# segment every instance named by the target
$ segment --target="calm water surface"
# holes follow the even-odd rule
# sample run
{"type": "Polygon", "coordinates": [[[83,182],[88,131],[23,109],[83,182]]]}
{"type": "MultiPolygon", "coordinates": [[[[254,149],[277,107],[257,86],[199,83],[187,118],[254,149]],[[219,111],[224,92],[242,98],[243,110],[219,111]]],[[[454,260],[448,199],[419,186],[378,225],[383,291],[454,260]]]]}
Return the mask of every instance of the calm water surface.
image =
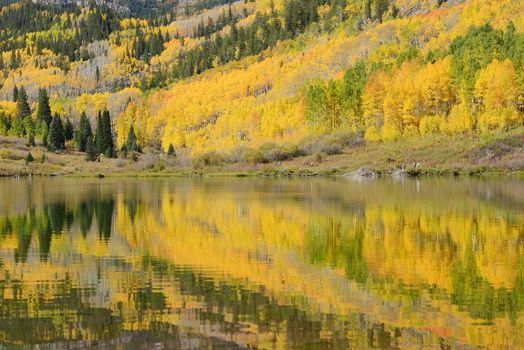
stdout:
{"type": "Polygon", "coordinates": [[[349,179],[210,179],[194,180],[176,179],[35,179],[0,179],[0,348],[79,349],[217,349],[246,348],[269,349],[524,349],[524,180],[441,179],[356,181],[349,179]]]}

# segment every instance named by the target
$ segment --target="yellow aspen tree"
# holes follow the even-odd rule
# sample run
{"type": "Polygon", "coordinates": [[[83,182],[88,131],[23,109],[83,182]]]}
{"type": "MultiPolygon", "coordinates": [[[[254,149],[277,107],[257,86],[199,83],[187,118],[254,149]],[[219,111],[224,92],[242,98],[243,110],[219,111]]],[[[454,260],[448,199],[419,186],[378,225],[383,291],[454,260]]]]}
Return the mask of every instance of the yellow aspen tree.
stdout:
{"type": "Polygon", "coordinates": [[[434,63],[429,64],[418,72],[416,78],[416,86],[419,91],[425,115],[433,115],[448,114],[452,106],[456,101],[456,92],[451,77],[451,57],[449,56],[434,63]]]}
{"type": "Polygon", "coordinates": [[[376,141],[380,140],[379,131],[384,122],[384,100],[386,93],[386,87],[389,83],[390,77],[387,73],[380,71],[371,74],[364,89],[362,97],[362,103],[364,111],[364,120],[366,131],[366,140],[372,141],[376,141]]]}
{"type": "Polygon", "coordinates": [[[478,126],[482,132],[487,132],[492,130],[508,128],[514,126],[523,121],[523,115],[517,111],[517,106],[519,90],[516,83],[518,79],[513,63],[508,59],[502,62],[496,59],[479,73],[475,86],[475,98],[480,114],[478,120],[478,126]]]}
{"type": "Polygon", "coordinates": [[[414,114],[417,109],[418,102],[417,93],[414,84],[414,71],[415,73],[419,65],[414,62],[405,62],[396,72],[388,88],[384,100],[384,124],[382,130],[382,136],[384,140],[392,139],[396,139],[402,136],[405,126],[409,126],[410,134],[415,133],[414,128],[418,128],[418,123],[417,118],[414,114]]]}

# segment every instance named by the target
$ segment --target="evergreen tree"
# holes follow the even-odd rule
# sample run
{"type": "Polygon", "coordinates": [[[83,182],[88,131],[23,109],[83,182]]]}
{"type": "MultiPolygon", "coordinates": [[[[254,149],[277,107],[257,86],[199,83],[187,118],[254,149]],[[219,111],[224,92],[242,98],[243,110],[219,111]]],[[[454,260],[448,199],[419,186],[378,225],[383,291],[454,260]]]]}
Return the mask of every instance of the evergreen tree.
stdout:
{"type": "Polygon", "coordinates": [[[61,150],[65,148],[65,143],[64,139],[63,126],[61,118],[57,113],[53,119],[50,126],[49,133],[47,140],[47,149],[51,151],[56,151],[61,150]]]}
{"type": "Polygon", "coordinates": [[[136,136],[133,125],[131,125],[126,142],[124,146],[125,147],[124,151],[127,153],[128,152],[141,152],[140,146],[138,145],[136,136]]]}
{"type": "Polygon", "coordinates": [[[167,157],[175,158],[176,156],[176,152],[172,143],[171,145],[170,143],[167,154],[169,156],[167,157]]]}
{"type": "Polygon", "coordinates": [[[28,103],[27,95],[23,86],[18,92],[16,108],[15,119],[15,123],[13,124],[14,134],[19,137],[25,136],[24,119],[29,116],[30,116],[31,112],[30,107],[28,103]]]}
{"type": "Polygon", "coordinates": [[[13,70],[17,68],[18,68],[18,63],[16,51],[14,48],[11,52],[10,61],[10,69],[13,70]]]}
{"type": "Polygon", "coordinates": [[[103,131],[104,139],[104,155],[109,158],[115,157],[114,156],[114,146],[112,128],[111,122],[111,118],[110,114],[108,110],[105,110],[102,116],[103,131]]]}
{"type": "Polygon", "coordinates": [[[34,161],[34,157],[32,155],[30,151],[27,155],[25,160],[26,164],[32,163],[34,161]]]}
{"type": "Polygon", "coordinates": [[[75,138],[76,138],[76,142],[78,150],[82,152],[86,151],[87,142],[88,138],[92,136],[92,132],[91,127],[89,120],[86,115],[85,112],[82,112],[75,138]]]}
{"type": "Polygon", "coordinates": [[[15,117],[12,123],[11,127],[9,131],[9,135],[12,136],[20,137],[24,136],[24,126],[23,119],[21,119],[17,117],[15,117]]]}
{"type": "Polygon", "coordinates": [[[90,135],[87,140],[86,143],[86,160],[89,161],[95,161],[96,159],[96,148],[93,139],[92,135],[90,135]]]}
{"type": "Polygon", "coordinates": [[[49,97],[47,92],[46,89],[41,89],[39,90],[38,99],[37,118],[37,122],[40,121],[45,121],[48,127],[49,127],[52,121],[51,109],[49,103],[49,97]]]}
{"type": "Polygon", "coordinates": [[[11,128],[11,120],[4,112],[0,112],[0,135],[4,136],[8,135],[9,131],[11,128]]]}
{"type": "Polygon", "coordinates": [[[34,147],[35,145],[35,127],[34,122],[31,116],[30,115],[26,117],[25,117],[23,122],[24,128],[25,133],[27,137],[27,145],[30,146],[34,147]]]}
{"type": "Polygon", "coordinates": [[[96,152],[97,154],[101,154],[105,152],[104,125],[103,125],[101,112],[99,110],[97,117],[97,126],[95,136],[95,142],[96,152]]]}
{"type": "Polygon", "coordinates": [[[39,130],[40,136],[42,140],[43,146],[47,148],[48,142],[49,129],[47,125],[43,120],[40,124],[40,128],[39,130]]]}
{"type": "Polygon", "coordinates": [[[13,97],[12,101],[15,102],[17,102],[18,98],[19,91],[17,86],[15,85],[13,89],[13,94],[12,92],[13,97]]]}
{"type": "Polygon", "coordinates": [[[69,118],[66,118],[66,120],[64,128],[64,137],[65,141],[68,141],[73,140],[74,136],[74,128],[69,118]]]}

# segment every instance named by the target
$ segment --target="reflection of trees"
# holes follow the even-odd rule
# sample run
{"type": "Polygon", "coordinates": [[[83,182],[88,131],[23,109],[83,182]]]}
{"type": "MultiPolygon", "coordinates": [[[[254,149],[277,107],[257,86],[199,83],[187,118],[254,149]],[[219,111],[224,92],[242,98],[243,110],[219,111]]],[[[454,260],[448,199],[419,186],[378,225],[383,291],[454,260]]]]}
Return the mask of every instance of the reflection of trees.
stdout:
{"type": "Polygon", "coordinates": [[[84,238],[86,237],[88,232],[91,229],[94,212],[93,208],[94,209],[96,202],[95,200],[86,200],[80,202],[77,206],[75,212],[75,220],[78,222],[80,231],[84,238]]]}
{"type": "Polygon", "coordinates": [[[114,201],[112,197],[98,200],[95,207],[98,227],[98,232],[100,239],[107,240],[111,237],[113,219],[114,207],[114,201]]]}
{"type": "Polygon", "coordinates": [[[524,259],[521,253],[523,232],[522,201],[516,196],[505,204],[506,186],[495,186],[497,197],[480,185],[422,187],[420,195],[411,183],[397,184],[390,190],[379,182],[356,186],[331,179],[319,183],[281,182],[275,187],[268,181],[251,180],[240,185],[247,193],[242,193],[236,184],[203,185],[204,190],[191,182],[194,188],[174,182],[135,182],[122,187],[97,187],[76,196],[60,196],[36,203],[23,212],[0,218],[0,237],[17,264],[29,262],[36,275],[56,265],[46,264],[53,249],[63,249],[74,258],[64,257],[64,265],[81,255],[82,263],[96,261],[96,272],[87,270],[106,285],[82,281],[83,267],[66,267],[67,271],[78,269],[78,275],[44,282],[18,281],[7,276],[0,278],[1,295],[0,332],[13,341],[57,341],[63,339],[119,337],[130,321],[139,328],[179,337],[182,330],[173,326],[178,317],[190,317],[191,331],[198,332],[210,325],[232,339],[249,331],[283,336],[288,348],[394,347],[399,336],[396,328],[366,320],[364,315],[350,314],[351,328],[358,331],[353,345],[340,315],[322,314],[307,308],[319,300],[336,306],[338,294],[325,302],[323,292],[295,289],[288,293],[286,280],[281,290],[280,279],[293,274],[306,281],[315,267],[329,268],[357,284],[352,284],[386,303],[393,302],[415,313],[420,311],[419,306],[431,299],[433,306],[454,309],[453,314],[496,323],[508,315],[514,322],[524,310],[524,259]],[[222,261],[206,256],[177,261],[190,266],[201,266],[202,270],[182,269],[172,264],[181,249],[199,254],[199,247],[213,247],[206,252],[221,258],[223,242],[234,247],[234,254],[224,256],[235,264],[246,255],[270,268],[257,271],[256,264],[244,266],[211,265],[222,261]],[[134,264],[117,259],[120,265],[103,266],[104,257],[150,254],[156,256],[134,264]],[[488,270],[495,264],[510,268],[492,273],[508,281],[507,286],[494,279],[488,270]],[[95,307],[91,299],[102,295],[111,303],[95,307]],[[109,280],[126,283],[126,292],[120,291],[109,280]],[[230,277],[213,277],[214,267],[230,277]],[[173,310],[171,302],[180,300],[183,306],[173,310]],[[250,285],[251,280],[260,281],[265,287],[250,285]],[[463,201],[449,199],[461,195],[467,196],[463,201]],[[67,336],[67,328],[81,331],[67,336]],[[301,264],[285,260],[289,255],[301,264]],[[476,244],[471,243],[472,231],[477,239],[476,244]],[[41,260],[30,258],[36,251],[41,260]],[[295,271],[305,265],[309,271],[295,271]],[[39,291],[28,296],[27,289],[39,291]],[[296,304],[294,292],[302,299],[296,304]],[[330,335],[322,340],[321,331],[330,335]],[[215,191],[211,200],[207,191],[215,191]]]}
{"type": "Polygon", "coordinates": [[[28,252],[33,242],[33,236],[38,237],[38,250],[41,258],[44,262],[48,259],[53,235],[59,235],[71,232],[76,225],[84,238],[91,229],[93,220],[97,221],[97,231],[101,240],[109,240],[112,234],[113,218],[116,203],[112,197],[100,197],[96,195],[85,198],[69,208],[63,200],[47,204],[39,211],[34,206],[25,213],[16,216],[4,218],[0,226],[0,237],[15,235],[18,240],[18,246],[15,252],[15,262],[27,262],[28,252]]]}
{"type": "MultiPolygon", "coordinates": [[[[376,292],[384,298],[400,298],[409,303],[417,302],[423,294],[439,300],[444,295],[450,302],[469,314],[473,318],[489,321],[507,316],[515,320],[524,309],[524,256],[520,257],[521,263],[507,270],[514,270],[515,274],[507,276],[507,283],[511,288],[495,285],[486,278],[478,265],[480,259],[486,259],[485,254],[479,259],[480,252],[474,252],[470,231],[463,232],[457,231],[466,228],[484,234],[482,248],[496,250],[501,259],[510,252],[499,252],[500,247],[492,246],[506,240],[499,238],[495,241],[483,242],[491,235],[501,236],[500,229],[493,225],[493,221],[486,221],[483,226],[477,222],[476,215],[448,217],[441,216],[436,222],[449,221],[454,223],[453,232],[440,233],[441,226],[420,226],[422,210],[413,213],[396,211],[393,219],[386,207],[381,215],[374,215],[367,218],[361,215],[360,211],[348,212],[344,215],[315,217],[306,225],[304,249],[305,258],[312,264],[329,266],[335,268],[343,268],[348,279],[355,281],[376,292]],[[443,263],[448,269],[443,271],[449,276],[450,284],[447,289],[431,282],[431,270],[427,271],[429,275],[418,275],[419,283],[402,280],[404,271],[411,271],[416,267],[405,263],[420,261],[424,263],[429,259],[427,263],[430,268],[435,266],[437,262],[443,263]]],[[[514,228],[518,231],[522,222],[516,216],[500,217],[500,228],[514,228]]],[[[510,243],[508,249],[519,251],[518,244],[510,243]]],[[[501,261],[491,261],[491,264],[501,264],[501,261]]],[[[508,258],[502,265],[512,263],[508,258]]]]}
{"type": "MultiPolygon", "coordinates": [[[[336,316],[327,314],[313,316],[306,311],[293,304],[281,304],[274,298],[267,295],[261,286],[259,291],[248,289],[240,285],[218,282],[213,279],[186,268],[182,268],[158,259],[146,258],[143,263],[147,271],[151,266],[155,274],[173,280],[173,284],[177,285],[181,295],[192,297],[204,305],[197,310],[197,316],[201,324],[218,325],[221,333],[228,335],[241,334],[248,323],[256,325],[258,333],[284,332],[286,340],[286,347],[290,349],[322,349],[326,348],[341,349],[350,348],[351,342],[357,339],[348,340],[344,323],[336,320],[336,316]],[[328,339],[323,339],[320,335],[322,331],[329,331],[332,336],[328,339]]],[[[366,341],[370,345],[377,343],[383,348],[389,348],[394,346],[398,335],[398,329],[388,329],[382,324],[361,322],[357,326],[365,337],[358,342],[366,341]]],[[[361,315],[352,313],[351,318],[360,319],[361,315]]]]}
{"type": "Polygon", "coordinates": [[[70,340],[96,339],[100,340],[113,338],[121,328],[121,318],[112,315],[112,310],[94,307],[82,300],[86,291],[78,287],[74,287],[71,279],[67,274],[64,279],[53,281],[56,286],[57,293],[50,295],[47,291],[49,287],[48,282],[37,285],[36,292],[30,299],[22,299],[23,290],[27,286],[21,281],[1,280],[0,309],[0,332],[3,336],[2,340],[7,343],[37,344],[70,340]],[[6,288],[12,288],[13,298],[5,298],[6,288]]]}

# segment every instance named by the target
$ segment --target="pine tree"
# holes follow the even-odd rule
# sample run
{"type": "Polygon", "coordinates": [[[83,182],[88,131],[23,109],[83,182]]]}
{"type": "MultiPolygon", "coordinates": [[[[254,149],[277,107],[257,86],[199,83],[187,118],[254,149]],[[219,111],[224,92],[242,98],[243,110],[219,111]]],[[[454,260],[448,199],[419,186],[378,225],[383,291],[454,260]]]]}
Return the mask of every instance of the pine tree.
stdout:
{"type": "Polygon", "coordinates": [[[61,117],[57,113],[52,121],[50,126],[49,133],[47,141],[47,146],[48,150],[52,151],[56,151],[64,149],[65,147],[63,128],[61,117]]]}
{"type": "Polygon", "coordinates": [[[64,137],[65,141],[68,141],[73,140],[74,136],[74,128],[69,118],[66,118],[66,120],[64,128],[64,137]]]}
{"type": "Polygon", "coordinates": [[[27,95],[23,86],[18,92],[15,116],[11,130],[10,134],[14,136],[21,137],[26,135],[24,125],[24,119],[28,116],[30,116],[31,112],[27,99],[27,95]]]}
{"type": "Polygon", "coordinates": [[[176,152],[172,143],[171,145],[170,143],[167,154],[169,158],[175,158],[176,156],[176,152]]]}
{"type": "Polygon", "coordinates": [[[25,117],[23,122],[24,126],[24,131],[27,137],[27,145],[33,147],[35,146],[35,127],[34,122],[31,116],[30,115],[26,117],[25,117]]]}
{"type": "Polygon", "coordinates": [[[140,153],[141,151],[140,147],[137,142],[136,134],[135,134],[133,125],[131,125],[126,142],[124,146],[125,147],[124,151],[127,152],[136,152],[140,153]]]}
{"type": "Polygon", "coordinates": [[[11,120],[4,112],[0,112],[0,135],[5,136],[7,136],[11,128],[11,120]]]}
{"type": "Polygon", "coordinates": [[[75,138],[76,138],[76,142],[78,150],[82,152],[86,151],[87,142],[88,138],[92,136],[92,132],[90,123],[85,113],[86,112],[82,112],[75,138]]]}
{"type": "Polygon", "coordinates": [[[16,51],[14,48],[11,52],[10,61],[10,69],[14,70],[15,69],[19,66],[18,65],[16,51]]]}
{"type": "Polygon", "coordinates": [[[97,126],[95,136],[95,142],[96,152],[97,154],[101,154],[105,152],[105,148],[104,129],[104,125],[103,125],[101,112],[99,110],[97,118],[97,126]]]}
{"type": "Polygon", "coordinates": [[[110,114],[108,110],[105,110],[102,117],[103,130],[104,140],[104,148],[105,146],[104,155],[109,158],[115,157],[114,156],[114,146],[113,135],[112,131],[111,118],[110,114]]]}
{"type": "Polygon", "coordinates": [[[40,128],[39,132],[42,140],[43,146],[47,148],[48,142],[49,129],[47,125],[43,120],[41,123],[40,121],[40,128]]]}
{"type": "Polygon", "coordinates": [[[15,102],[17,102],[18,98],[19,91],[17,86],[15,85],[13,89],[13,94],[12,92],[13,97],[12,101],[15,102]]]}
{"type": "Polygon", "coordinates": [[[45,121],[48,127],[49,127],[52,121],[51,109],[49,103],[49,97],[47,92],[46,89],[40,89],[39,92],[38,97],[37,120],[38,121],[45,121]]]}
{"type": "Polygon", "coordinates": [[[96,159],[96,152],[95,145],[93,139],[94,138],[90,135],[87,140],[86,143],[86,160],[89,161],[95,161],[96,159]]]}
{"type": "Polygon", "coordinates": [[[28,164],[34,162],[34,158],[32,154],[31,153],[30,151],[27,155],[25,160],[26,164],[28,164]]]}

